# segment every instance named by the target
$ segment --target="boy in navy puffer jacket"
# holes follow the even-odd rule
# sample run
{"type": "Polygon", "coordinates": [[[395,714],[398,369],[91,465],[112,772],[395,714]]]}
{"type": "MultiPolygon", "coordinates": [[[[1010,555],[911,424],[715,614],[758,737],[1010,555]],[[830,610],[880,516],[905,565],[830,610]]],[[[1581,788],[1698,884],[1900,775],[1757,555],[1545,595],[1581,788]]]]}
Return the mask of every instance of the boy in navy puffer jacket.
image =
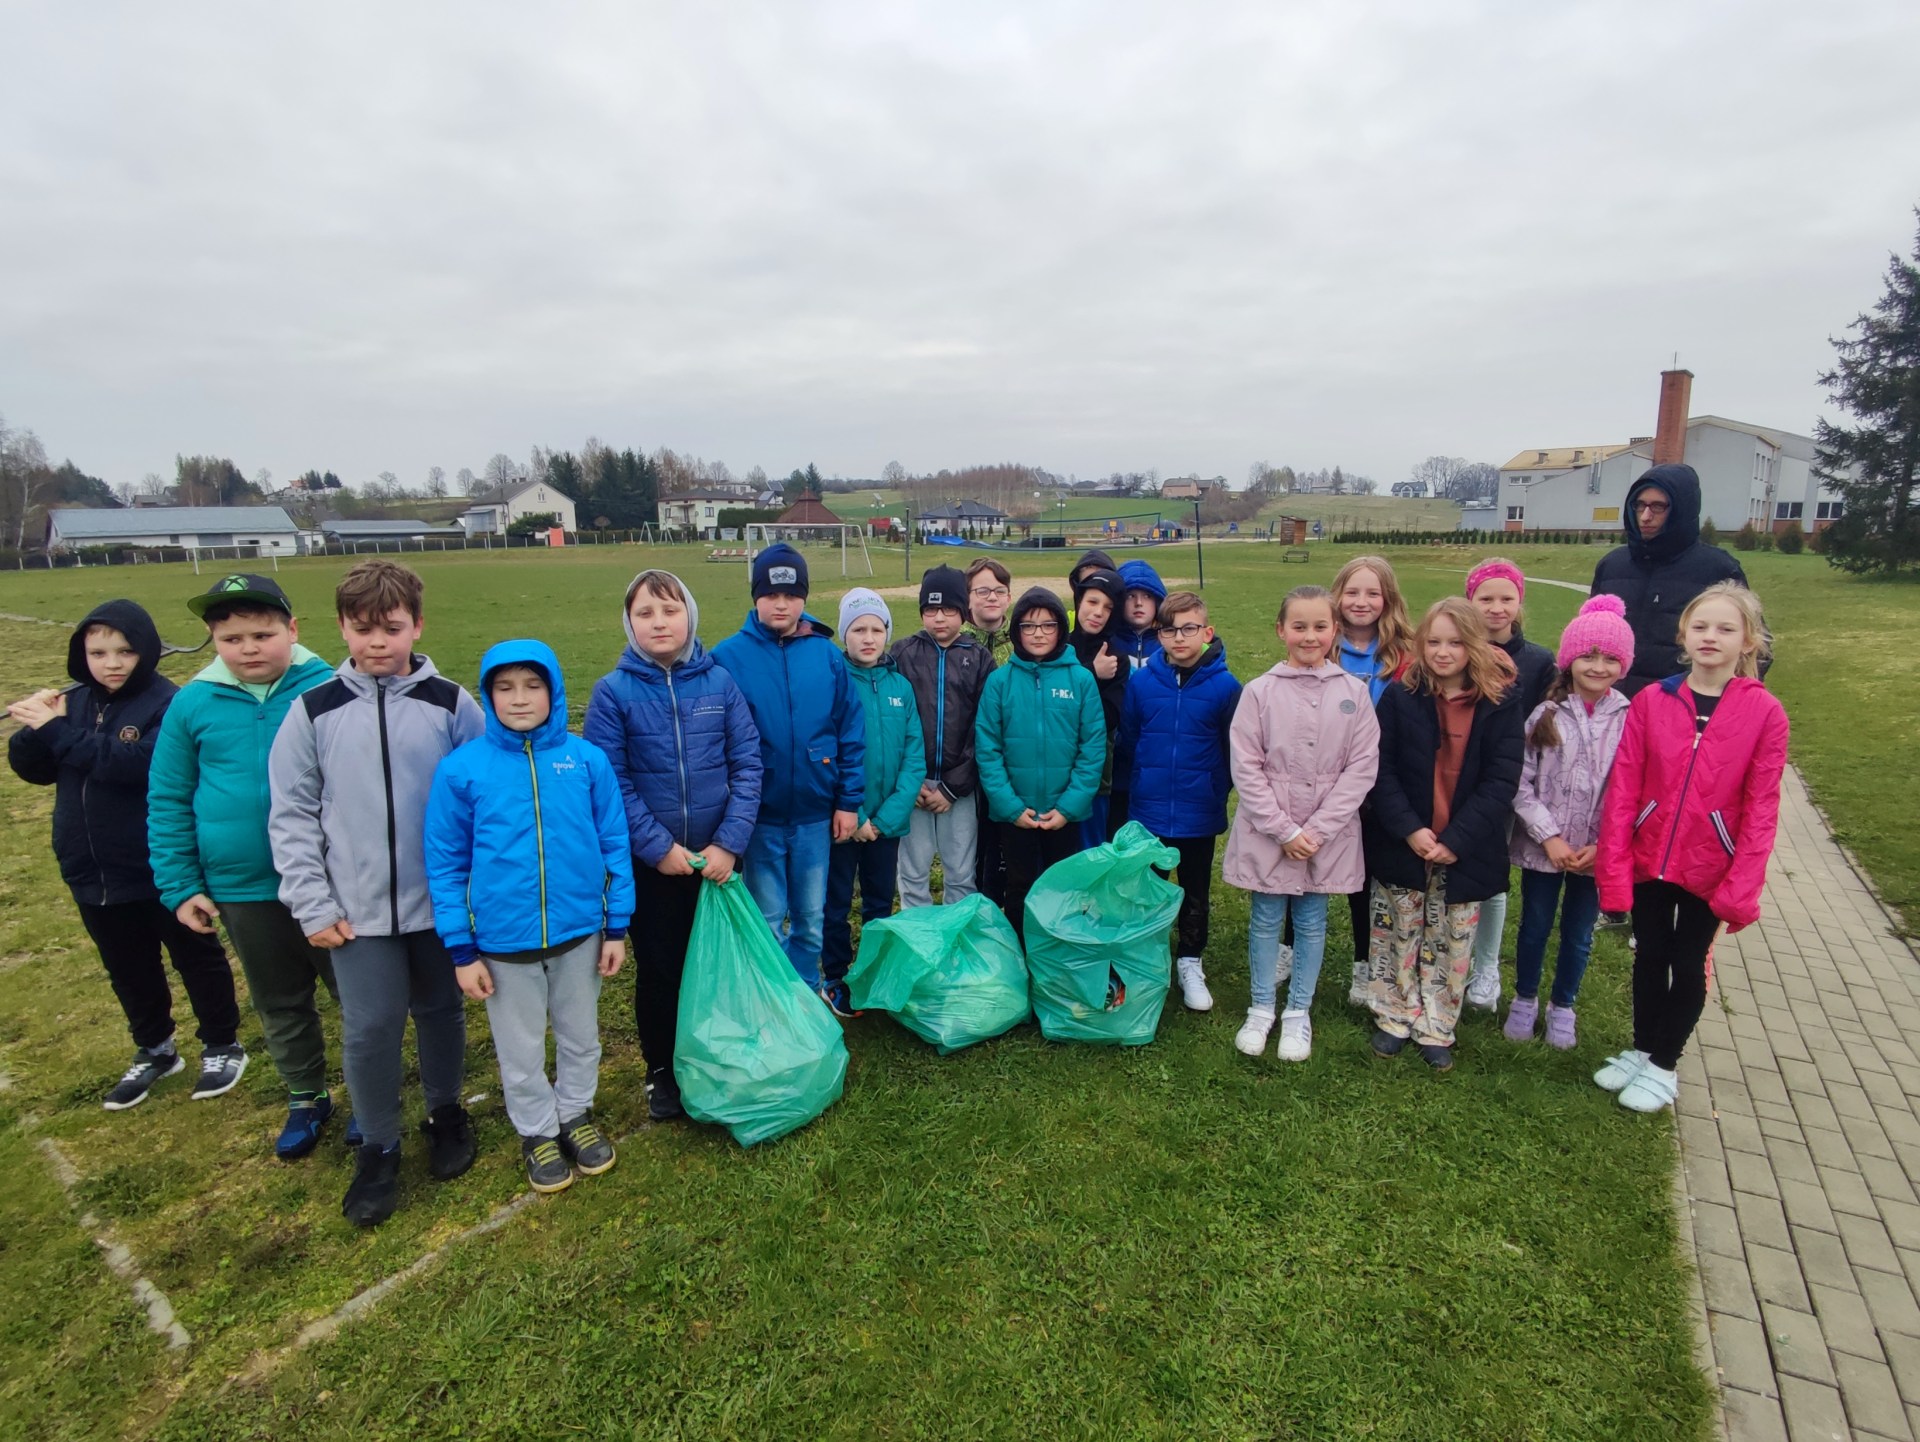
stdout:
{"type": "Polygon", "coordinates": [[[519,1134],[530,1183],[541,1192],[559,1191],[572,1183],[574,1169],[596,1176],[614,1165],[613,1147],[591,1120],[600,1058],[598,1003],[601,979],[618,973],[634,899],[627,821],[613,769],[601,749],[568,733],[564,683],[555,654],[539,640],[512,640],[493,646],[482,659],[481,685],[486,731],[445,758],[436,770],[427,809],[425,848],[435,927],[451,956],[461,991],[487,1003],[509,1118],[519,1134]],[[548,1024],[555,1037],[555,1075],[550,1083],[545,1065],[548,1024]]]}
{"type": "Polygon", "coordinates": [[[649,922],[633,940],[636,1026],[648,1072],[649,1112],[656,1121],[682,1116],[672,1069],[680,983],[702,879],[719,882],[729,878],[752,837],[763,787],[759,735],[743,694],[697,639],[698,607],[685,583],[668,571],[648,570],[635,577],[626,592],[621,619],[629,641],[614,670],[595,684],[582,733],[607,754],[619,784],[630,834],[637,903],[649,922]]]}

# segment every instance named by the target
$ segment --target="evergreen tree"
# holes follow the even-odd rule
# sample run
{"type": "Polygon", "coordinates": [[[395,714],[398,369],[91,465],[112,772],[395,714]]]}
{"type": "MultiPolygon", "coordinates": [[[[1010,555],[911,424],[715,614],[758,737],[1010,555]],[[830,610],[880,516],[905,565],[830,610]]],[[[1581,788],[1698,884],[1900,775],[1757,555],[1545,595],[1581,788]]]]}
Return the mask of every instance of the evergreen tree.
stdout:
{"type": "Polygon", "coordinates": [[[1870,314],[1860,314],[1850,328],[1855,334],[1831,341],[1838,355],[1837,365],[1819,378],[1834,403],[1858,423],[1848,427],[1816,422],[1817,474],[1845,500],[1843,514],[1820,539],[1831,564],[1853,572],[1897,572],[1920,563],[1920,373],[1920,236],[1917,232],[1913,259],[1890,256],[1886,291],[1870,314]]]}

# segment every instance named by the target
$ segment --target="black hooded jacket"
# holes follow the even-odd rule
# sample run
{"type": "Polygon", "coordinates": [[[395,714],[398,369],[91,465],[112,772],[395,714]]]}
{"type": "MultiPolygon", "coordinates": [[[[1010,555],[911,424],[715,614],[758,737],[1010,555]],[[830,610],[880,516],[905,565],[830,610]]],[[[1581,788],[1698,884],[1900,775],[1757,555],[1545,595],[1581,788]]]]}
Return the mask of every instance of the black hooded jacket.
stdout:
{"type": "Polygon", "coordinates": [[[1112,677],[1100,679],[1095,668],[1096,660],[1103,647],[1111,649],[1117,633],[1115,628],[1124,624],[1121,619],[1126,591],[1124,583],[1116,571],[1103,567],[1090,575],[1075,592],[1076,612],[1068,640],[1079,661],[1095,676],[1105,716],[1110,748],[1119,723],[1120,707],[1131,672],[1130,664],[1115,650],[1116,666],[1112,677]],[[1099,592],[1108,599],[1111,609],[1103,631],[1096,633],[1085,632],[1079,621],[1079,600],[1090,590],[1099,592]]]}
{"type": "Polygon", "coordinates": [[[1607,553],[1596,566],[1591,593],[1617,595],[1624,601],[1626,618],[1634,633],[1635,657],[1631,671],[1616,684],[1627,696],[1685,669],[1678,643],[1679,617],[1687,605],[1708,587],[1726,579],[1747,585],[1745,574],[1731,554],[1700,541],[1701,488],[1696,471],[1686,464],[1666,464],[1651,468],[1630,486],[1624,510],[1625,545],[1607,553]],[[1649,487],[1664,490],[1673,506],[1663,527],[1648,539],[1638,535],[1633,507],[1640,494],[1649,487]]]}
{"type": "Polygon", "coordinates": [[[71,634],[67,672],[78,684],[67,692],[67,714],[34,731],[23,727],[9,739],[9,762],[16,775],[30,784],[56,786],[52,845],[62,877],[80,903],[107,905],[158,899],[148,857],[147,794],[150,764],[160,725],[178,687],[156,672],[162,641],[150,616],[132,600],[110,600],[95,608],[71,634]],[[95,684],[85,658],[85,637],[89,626],[108,625],[125,635],[140,659],[133,673],[116,693],[95,684]]]}

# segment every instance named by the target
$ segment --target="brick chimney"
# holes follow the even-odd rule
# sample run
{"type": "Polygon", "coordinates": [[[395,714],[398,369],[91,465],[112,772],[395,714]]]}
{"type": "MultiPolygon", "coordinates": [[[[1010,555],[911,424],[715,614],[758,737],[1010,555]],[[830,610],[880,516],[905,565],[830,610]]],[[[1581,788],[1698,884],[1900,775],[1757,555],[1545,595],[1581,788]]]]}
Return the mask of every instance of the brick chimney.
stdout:
{"type": "Polygon", "coordinates": [[[1685,453],[1693,372],[1683,369],[1662,371],[1657,425],[1652,454],[1653,465],[1683,462],[1685,453]]]}

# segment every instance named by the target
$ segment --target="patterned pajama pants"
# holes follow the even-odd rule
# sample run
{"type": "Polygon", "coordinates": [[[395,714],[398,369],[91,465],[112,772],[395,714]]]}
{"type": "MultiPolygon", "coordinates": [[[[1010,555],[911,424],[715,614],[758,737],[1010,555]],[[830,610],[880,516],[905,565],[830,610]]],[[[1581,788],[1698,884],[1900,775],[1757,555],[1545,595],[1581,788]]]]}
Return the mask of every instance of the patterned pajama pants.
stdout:
{"type": "Polygon", "coordinates": [[[1480,903],[1448,905],[1445,901],[1446,867],[1432,867],[1427,890],[1421,891],[1373,882],[1371,894],[1369,1006],[1381,1030],[1422,1044],[1452,1045],[1468,978],[1480,903]]]}

